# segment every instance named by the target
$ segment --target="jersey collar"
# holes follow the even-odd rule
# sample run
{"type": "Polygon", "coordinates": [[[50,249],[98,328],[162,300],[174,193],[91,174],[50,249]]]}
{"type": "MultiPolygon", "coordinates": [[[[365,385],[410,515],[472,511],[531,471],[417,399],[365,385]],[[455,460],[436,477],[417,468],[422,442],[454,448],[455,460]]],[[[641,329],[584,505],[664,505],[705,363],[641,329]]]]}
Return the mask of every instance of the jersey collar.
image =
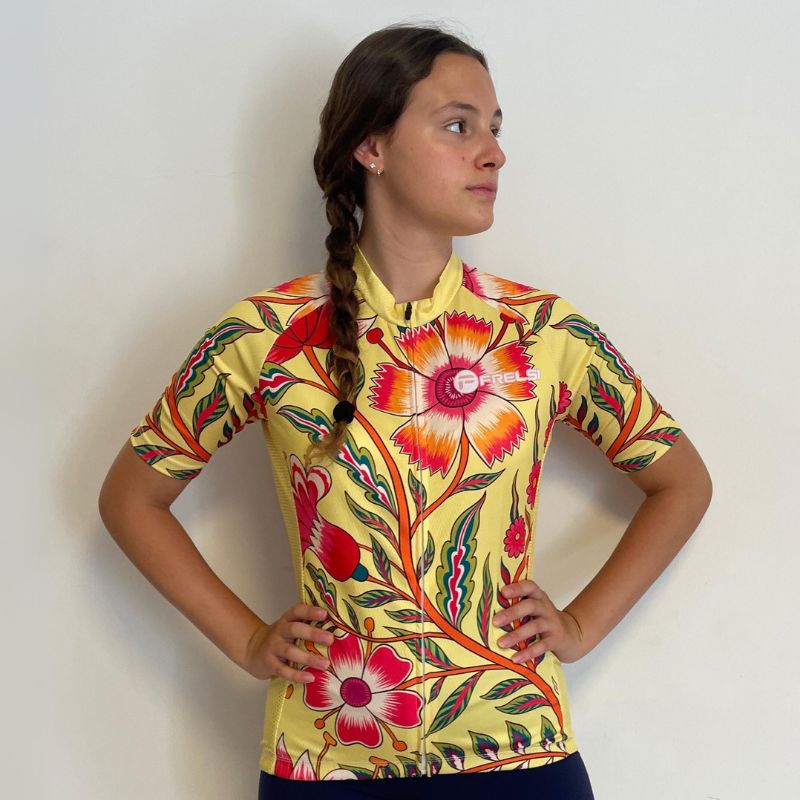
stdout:
{"type": "Polygon", "coordinates": [[[437,317],[444,312],[463,282],[463,262],[454,249],[440,274],[431,297],[411,301],[413,314],[408,322],[405,317],[407,302],[397,303],[394,297],[372,269],[358,243],[356,243],[353,267],[356,274],[356,291],[376,314],[396,325],[409,326],[422,325],[437,317]]]}

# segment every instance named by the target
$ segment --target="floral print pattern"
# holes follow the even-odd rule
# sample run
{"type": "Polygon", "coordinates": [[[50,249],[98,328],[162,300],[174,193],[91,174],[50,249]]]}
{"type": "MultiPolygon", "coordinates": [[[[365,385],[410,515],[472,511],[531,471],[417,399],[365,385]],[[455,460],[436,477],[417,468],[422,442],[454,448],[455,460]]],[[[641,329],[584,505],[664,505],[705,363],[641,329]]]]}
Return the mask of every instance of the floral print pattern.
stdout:
{"type": "Polygon", "coordinates": [[[348,780],[535,768],[577,751],[563,666],[551,651],[521,664],[509,658],[536,637],[504,649],[497,640],[527,620],[492,626],[493,615],[512,604],[499,590],[508,583],[532,578],[539,484],[556,422],[563,422],[601,449],[615,469],[626,474],[641,470],[668,451],[682,430],[603,331],[558,294],[492,275],[466,263],[453,251],[430,298],[397,304],[357,246],[354,265],[358,300],[359,392],[345,441],[333,463],[304,463],[306,447],[330,430],[338,397],[332,378],[329,288],[323,272],[297,277],[234,303],[198,340],[151,409],[131,431],[131,444],[142,459],[163,474],[186,480],[196,478],[215,451],[251,422],[259,421],[268,447],[301,601],[326,608],[324,627],[336,637],[329,647],[298,639],[309,650],[329,657],[329,669],[306,668],[316,680],[298,686],[278,676],[270,680],[261,745],[260,769],[297,780],[348,780]]]}
{"type": "Polygon", "coordinates": [[[304,685],[304,702],[310,708],[321,711],[337,713],[336,733],[341,744],[359,743],[373,749],[382,742],[382,726],[391,737],[391,725],[407,728],[420,724],[422,698],[415,692],[395,688],[411,673],[412,661],[399,656],[386,644],[379,645],[365,658],[359,638],[349,633],[333,641],[328,651],[331,666],[328,672],[309,667],[316,681],[304,685]]]}
{"type": "MultiPolygon", "coordinates": [[[[530,357],[519,342],[510,342],[501,346],[492,346],[493,330],[492,322],[455,312],[443,314],[441,326],[427,325],[414,329],[408,328],[395,340],[403,356],[403,362],[386,361],[379,364],[373,383],[373,408],[408,419],[390,435],[401,451],[422,468],[445,475],[449,472],[463,434],[488,468],[517,446],[527,427],[516,402],[534,397],[534,382],[528,379],[505,383],[496,380],[495,376],[511,372],[525,375],[530,365],[530,357]],[[413,387],[415,382],[420,384],[420,403],[415,405],[413,387]]],[[[367,339],[382,344],[383,336],[368,335],[367,339]]]]}

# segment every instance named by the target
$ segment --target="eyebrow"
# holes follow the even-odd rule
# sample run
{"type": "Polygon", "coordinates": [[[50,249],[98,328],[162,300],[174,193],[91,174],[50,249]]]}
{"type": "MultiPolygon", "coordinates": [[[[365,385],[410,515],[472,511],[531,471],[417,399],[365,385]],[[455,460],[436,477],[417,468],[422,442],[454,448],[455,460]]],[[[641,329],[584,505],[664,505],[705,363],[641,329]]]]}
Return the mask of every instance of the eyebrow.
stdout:
{"type": "MultiPolygon", "coordinates": [[[[450,109],[458,109],[475,113],[479,113],[479,109],[473,105],[462,101],[451,101],[437,109],[434,113],[438,113],[450,109]]],[[[502,122],[502,117],[503,117],[501,109],[498,107],[493,114],[493,118],[499,118],[502,122]]]]}

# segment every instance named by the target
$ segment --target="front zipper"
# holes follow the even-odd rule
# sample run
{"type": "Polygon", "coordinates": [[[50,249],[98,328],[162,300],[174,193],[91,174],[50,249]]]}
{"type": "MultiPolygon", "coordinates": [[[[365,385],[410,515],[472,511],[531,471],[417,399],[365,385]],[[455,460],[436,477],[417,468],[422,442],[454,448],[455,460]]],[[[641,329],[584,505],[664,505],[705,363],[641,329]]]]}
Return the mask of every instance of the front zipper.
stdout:
{"type": "MultiPolygon", "coordinates": [[[[422,732],[420,738],[421,771],[423,776],[427,777],[427,760],[425,736],[425,721],[426,699],[425,670],[424,609],[424,578],[426,566],[424,562],[425,554],[425,539],[424,532],[419,526],[416,534],[423,548],[418,560],[420,567],[420,573],[417,577],[420,588],[420,648],[422,668],[422,676],[421,687],[423,703],[422,708],[422,732]]],[[[414,413],[418,462],[420,457],[419,428],[417,421],[418,413],[415,370],[416,357],[412,369],[411,383],[414,407],[414,413]]],[[[412,303],[408,300],[405,310],[406,327],[410,327],[410,322],[412,314],[412,303]]],[[[422,485],[421,469],[417,468],[419,484],[422,485]]],[[[422,509],[417,505],[417,513],[421,515],[422,509]]],[[[411,338],[413,355],[413,336],[411,338]]]]}

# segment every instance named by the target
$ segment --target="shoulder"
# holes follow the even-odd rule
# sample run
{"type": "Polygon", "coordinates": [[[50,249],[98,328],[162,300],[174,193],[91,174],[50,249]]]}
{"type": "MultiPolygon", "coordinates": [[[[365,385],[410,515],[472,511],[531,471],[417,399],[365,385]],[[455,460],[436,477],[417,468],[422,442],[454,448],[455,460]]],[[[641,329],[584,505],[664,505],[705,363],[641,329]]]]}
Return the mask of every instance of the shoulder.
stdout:
{"type": "Polygon", "coordinates": [[[542,285],[538,281],[524,282],[510,279],[499,274],[464,263],[464,285],[472,293],[486,302],[499,308],[502,313],[514,321],[529,325],[537,334],[553,323],[562,321],[565,317],[579,313],[572,303],[551,287],[542,285]]]}
{"type": "Polygon", "coordinates": [[[323,269],[319,271],[298,275],[277,283],[269,285],[238,299],[230,304],[219,319],[236,317],[261,326],[277,335],[283,332],[295,322],[323,304],[327,298],[329,287],[323,269]]]}

